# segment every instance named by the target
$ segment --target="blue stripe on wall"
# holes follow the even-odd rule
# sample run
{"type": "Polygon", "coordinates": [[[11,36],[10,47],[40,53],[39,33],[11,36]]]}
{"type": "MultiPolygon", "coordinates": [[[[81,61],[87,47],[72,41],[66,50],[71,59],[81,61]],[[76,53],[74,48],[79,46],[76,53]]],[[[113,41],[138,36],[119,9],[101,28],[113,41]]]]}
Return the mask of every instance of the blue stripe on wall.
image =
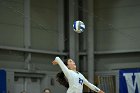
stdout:
{"type": "Polygon", "coordinates": [[[0,70],[0,93],[6,93],[6,71],[4,70],[0,70]]]}

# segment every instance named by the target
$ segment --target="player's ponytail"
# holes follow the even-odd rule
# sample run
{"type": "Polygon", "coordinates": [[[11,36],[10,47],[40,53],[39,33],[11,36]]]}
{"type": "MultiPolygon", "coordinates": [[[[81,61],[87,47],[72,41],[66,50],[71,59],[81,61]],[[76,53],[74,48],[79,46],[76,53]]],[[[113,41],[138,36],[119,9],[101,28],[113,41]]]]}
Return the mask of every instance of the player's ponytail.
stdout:
{"type": "MultiPolygon", "coordinates": [[[[57,80],[59,83],[67,88],[69,88],[69,84],[63,72],[62,71],[60,72],[56,75],[57,80]]],[[[64,63],[67,67],[67,59],[64,63]]]]}
{"type": "Polygon", "coordinates": [[[67,88],[69,88],[69,85],[67,80],[63,72],[59,72],[57,75],[57,80],[59,83],[67,88]]]}

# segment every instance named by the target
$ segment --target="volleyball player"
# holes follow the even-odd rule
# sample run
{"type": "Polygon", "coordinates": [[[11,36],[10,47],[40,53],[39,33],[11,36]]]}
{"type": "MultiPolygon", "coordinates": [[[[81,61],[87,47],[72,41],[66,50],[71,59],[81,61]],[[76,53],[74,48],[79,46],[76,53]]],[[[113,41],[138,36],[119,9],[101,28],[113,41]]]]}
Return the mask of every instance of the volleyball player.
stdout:
{"type": "Polygon", "coordinates": [[[58,57],[57,56],[53,62],[52,61],[53,65],[54,65],[58,64],[62,70],[62,72],[58,73],[57,76],[57,81],[61,84],[67,88],[68,88],[67,93],[83,93],[83,84],[84,84],[92,90],[98,93],[104,93],[104,92],[94,85],[89,82],[88,81],[81,73],[76,70],[76,66],[74,61],[71,59],[69,59],[65,62],[64,62],[58,57]]]}

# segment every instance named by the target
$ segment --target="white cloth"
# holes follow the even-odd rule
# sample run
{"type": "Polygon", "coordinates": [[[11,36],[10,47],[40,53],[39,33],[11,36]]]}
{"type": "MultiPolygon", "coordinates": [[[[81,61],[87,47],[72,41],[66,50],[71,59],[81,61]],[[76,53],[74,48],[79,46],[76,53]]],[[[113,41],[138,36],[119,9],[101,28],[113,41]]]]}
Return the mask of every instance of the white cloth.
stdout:
{"type": "Polygon", "coordinates": [[[69,70],[67,67],[59,57],[57,57],[56,56],[55,61],[57,61],[60,67],[64,73],[66,77],[67,78],[69,83],[69,87],[67,91],[67,93],[83,93],[83,84],[84,84],[90,88],[90,89],[96,91],[94,92],[98,92],[101,90],[99,88],[89,82],[88,81],[81,73],[73,71],[74,70],[69,70]]]}

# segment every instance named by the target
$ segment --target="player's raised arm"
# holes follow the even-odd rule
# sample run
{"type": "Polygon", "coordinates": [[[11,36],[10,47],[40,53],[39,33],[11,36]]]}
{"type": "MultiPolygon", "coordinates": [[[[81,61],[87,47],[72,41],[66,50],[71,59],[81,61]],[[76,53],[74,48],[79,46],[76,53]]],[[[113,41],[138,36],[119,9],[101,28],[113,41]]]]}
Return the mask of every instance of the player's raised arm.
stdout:
{"type": "Polygon", "coordinates": [[[69,77],[69,69],[67,67],[59,57],[56,57],[54,61],[51,63],[55,64],[53,65],[58,64],[66,76],[67,77],[69,77]]]}
{"type": "Polygon", "coordinates": [[[92,90],[98,93],[104,93],[104,92],[94,85],[92,84],[84,77],[84,81],[83,79],[85,85],[87,86],[92,90]]]}

